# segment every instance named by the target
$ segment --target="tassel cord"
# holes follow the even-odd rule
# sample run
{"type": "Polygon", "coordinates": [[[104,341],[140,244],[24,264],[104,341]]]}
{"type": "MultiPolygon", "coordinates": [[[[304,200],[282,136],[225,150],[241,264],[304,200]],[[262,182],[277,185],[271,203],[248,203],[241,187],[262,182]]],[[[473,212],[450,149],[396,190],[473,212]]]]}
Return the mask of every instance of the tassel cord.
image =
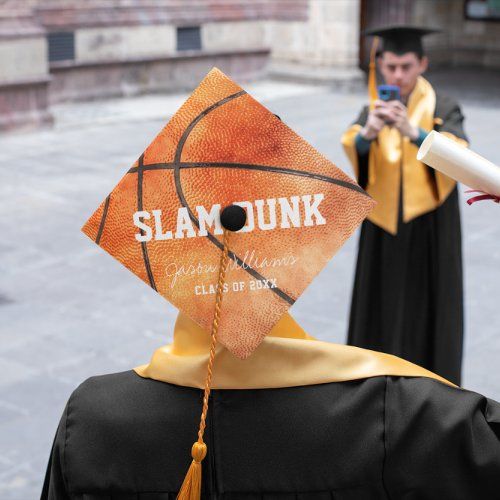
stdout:
{"type": "Polygon", "coordinates": [[[208,409],[208,402],[211,390],[211,384],[215,354],[220,317],[221,308],[223,296],[223,290],[228,264],[228,254],[229,250],[228,243],[230,232],[224,228],[223,243],[223,252],[221,255],[219,271],[217,291],[214,317],[212,325],[211,338],[211,343],[209,359],[207,370],[207,376],[205,384],[203,403],[203,407],[198,434],[198,442],[203,442],[203,437],[206,425],[206,417],[208,409]]]}
{"type": "Polygon", "coordinates": [[[216,299],[214,315],[211,332],[211,344],[204,391],[203,406],[198,433],[198,439],[192,446],[191,454],[193,459],[177,496],[177,500],[199,500],[201,496],[202,467],[201,463],[205,457],[207,452],[207,447],[203,440],[206,424],[206,418],[208,410],[208,405],[211,389],[211,385],[217,340],[217,336],[220,320],[221,307],[223,298],[225,281],[229,258],[229,231],[224,228],[223,239],[223,249],[220,260],[216,299]]]}

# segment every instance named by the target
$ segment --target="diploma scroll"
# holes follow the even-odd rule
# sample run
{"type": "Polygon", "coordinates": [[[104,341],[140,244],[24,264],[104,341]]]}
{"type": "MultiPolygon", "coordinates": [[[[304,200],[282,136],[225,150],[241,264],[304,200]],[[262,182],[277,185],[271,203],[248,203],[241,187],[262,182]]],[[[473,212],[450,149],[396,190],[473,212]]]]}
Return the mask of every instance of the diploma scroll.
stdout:
{"type": "Polygon", "coordinates": [[[471,150],[457,143],[443,135],[435,131],[431,131],[426,138],[420,147],[417,155],[417,159],[456,180],[472,188],[497,197],[500,197],[500,168],[471,150]]]}

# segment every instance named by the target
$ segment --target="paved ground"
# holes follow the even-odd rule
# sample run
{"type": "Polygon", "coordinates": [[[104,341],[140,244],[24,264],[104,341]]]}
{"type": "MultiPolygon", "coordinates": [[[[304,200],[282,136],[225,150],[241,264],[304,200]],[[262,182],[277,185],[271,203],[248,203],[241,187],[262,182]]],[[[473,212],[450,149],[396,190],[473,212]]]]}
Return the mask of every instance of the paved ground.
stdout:
{"type": "MultiPolygon", "coordinates": [[[[74,387],[91,375],[124,370],[147,361],[154,348],[169,341],[176,310],[86,238],[78,229],[183,100],[184,95],[147,97],[58,107],[56,129],[0,138],[0,257],[0,472],[0,498],[7,500],[30,500],[38,497],[51,442],[64,404],[74,387]]],[[[466,315],[467,327],[464,386],[500,400],[500,380],[499,376],[500,338],[496,324],[500,283],[500,242],[499,208],[490,202],[468,207],[463,203],[466,280],[466,315]]],[[[363,96],[336,93],[324,88],[263,82],[249,86],[249,91],[342,168],[350,170],[338,143],[341,130],[352,120],[363,100],[363,96]]],[[[310,333],[324,340],[344,342],[357,236],[351,239],[295,305],[292,313],[310,333]]],[[[436,75],[437,80],[452,86],[451,90],[462,95],[468,130],[475,150],[500,165],[500,114],[495,108],[500,101],[496,86],[478,93],[474,86],[475,76],[468,83],[436,75]]]]}

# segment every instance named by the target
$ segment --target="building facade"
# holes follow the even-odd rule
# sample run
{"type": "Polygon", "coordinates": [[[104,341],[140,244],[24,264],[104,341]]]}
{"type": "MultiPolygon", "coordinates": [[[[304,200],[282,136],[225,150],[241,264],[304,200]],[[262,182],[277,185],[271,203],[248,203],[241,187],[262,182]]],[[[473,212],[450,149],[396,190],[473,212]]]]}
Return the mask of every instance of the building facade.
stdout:
{"type": "Polygon", "coordinates": [[[240,81],[256,78],[267,72],[304,79],[348,80],[361,77],[357,66],[358,0],[164,0],[8,0],[0,4],[0,129],[36,126],[50,121],[50,105],[61,101],[91,99],[151,92],[165,92],[193,87],[212,66],[217,66],[240,81]]]}
{"type": "Polygon", "coordinates": [[[495,19],[494,0],[417,0],[84,0],[4,0],[0,4],[0,130],[37,126],[51,122],[50,105],[59,102],[191,89],[212,66],[217,66],[240,82],[269,74],[276,77],[343,85],[360,82],[367,55],[367,43],[360,34],[364,28],[396,22],[405,22],[444,27],[447,33],[430,37],[428,46],[435,64],[474,65],[500,68],[500,23],[495,19]]]}

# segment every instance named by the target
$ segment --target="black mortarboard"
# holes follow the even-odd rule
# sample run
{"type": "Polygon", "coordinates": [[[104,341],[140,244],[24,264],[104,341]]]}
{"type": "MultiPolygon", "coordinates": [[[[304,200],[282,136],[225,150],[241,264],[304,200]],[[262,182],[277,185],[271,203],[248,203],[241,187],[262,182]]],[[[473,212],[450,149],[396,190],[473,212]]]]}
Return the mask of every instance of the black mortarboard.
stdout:
{"type": "Polygon", "coordinates": [[[420,55],[424,54],[422,43],[422,37],[429,34],[441,32],[441,29],[399,25],[387,26],[365,30],[363,34],[367,36],[378,36],[382,38],[383,42],[382,51],[388,51],[393,52],[399,55],[409,52],[415,52],[420,55]]]}

